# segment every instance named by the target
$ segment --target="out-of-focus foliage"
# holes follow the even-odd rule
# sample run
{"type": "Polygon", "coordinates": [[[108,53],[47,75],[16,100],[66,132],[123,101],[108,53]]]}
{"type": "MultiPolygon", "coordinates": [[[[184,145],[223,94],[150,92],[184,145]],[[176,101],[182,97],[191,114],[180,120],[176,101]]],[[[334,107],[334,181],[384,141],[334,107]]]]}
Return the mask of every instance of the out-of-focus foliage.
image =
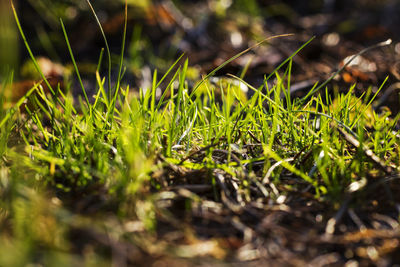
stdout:
{"type": "Polygon", "coordinates": [[[16,69],[18,61],[18,36],[13,18],[11,14],[11,9],[8,0],[0,0],[0,79],[8,69],[16,69]]]}

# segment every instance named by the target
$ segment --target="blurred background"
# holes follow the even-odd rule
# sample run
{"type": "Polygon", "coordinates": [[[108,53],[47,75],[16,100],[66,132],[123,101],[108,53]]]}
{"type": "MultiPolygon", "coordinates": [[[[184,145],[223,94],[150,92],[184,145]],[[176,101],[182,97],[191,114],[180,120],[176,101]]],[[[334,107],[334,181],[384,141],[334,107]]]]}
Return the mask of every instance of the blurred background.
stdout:
{"type": "MultiPolygon", "coordinates": [[[[400,0],[356,0],[352,1],[336,0],[283,1],[269,0],[128,0],[128,21],[127,42],[124,66],[126,70],[124,81],[136,88],[149,86],[153,69],[164,72],[183,52],[189,60],[188,78],[195,81],[230,57],[264,39],[277,34],[296,33],[293,37],[276,39],[255,49],[230,64],[216,75],[222,76],[228,73],[236,75],[245,74],[245,80],[255,86],[262,85],[264,77],[311,37],[317,36],[293,61],[292,83],[300,93],[317,81],[322,81],[339,68],[346,58],[366,47],[391,38],[394,42],[389,46],[374,50],[362,56],[348,67],[334,83],[340,87],[348,89],[350,85],[357,82],[357,89],[361,92],[371,85],[376,89],[389,74],[389,83],[396,83],[400,78],[400,14],[400,0]]],[[[104,43],[99,29],[86,1],[80,0],[14,0],[22,27],[32,48],[47,76],[52,76],[55,83],[72,77],[71,62],[60,25],[60,17],[64,23],[80,70],[88,88],[95,88],[94,72],[104,43]]],[[[39,79],[29,59],[16,27],[9,0],[0,0],[0,46],[1,78],[9,74],[10,70],[14,70],[14,81],[23,81],[39,79]]],[[[92,3],[103,26],[109,42],[114,66],[118,66],[124,19],[124,1],[113,1],[97,0],[92,3]]],[[[393,99],[392,107],[398,105],[398,96],[393,99]]],[[[101,71],[106,71],[107,64],[104,59],[101,71]]],[[[70,82],[74,90],[73,78],[70,82]]]]}

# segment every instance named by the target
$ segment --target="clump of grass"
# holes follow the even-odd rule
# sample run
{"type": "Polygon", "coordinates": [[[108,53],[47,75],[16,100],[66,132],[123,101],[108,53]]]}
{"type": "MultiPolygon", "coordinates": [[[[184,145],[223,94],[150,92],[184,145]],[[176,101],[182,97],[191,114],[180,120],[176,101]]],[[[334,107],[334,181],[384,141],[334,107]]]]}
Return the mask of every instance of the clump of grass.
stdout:
{"type": "MultiPolygon", "coordinates": [[[[266,78],[263,85],[257,89],[238,77],[230,77],[255,92],[248,98],[240,95],[234,82],[212,86],[208,81],[215,72],[248,50],[230,59],[208,75],[193,88],[189,88],[186,78],[188,59],[180,66],[181,56],[160,79],[154,71],[152,87],[135,95],[128,86],[122,86],[124,45],[122,48],[118,77],[113,89],[108,76],[106,89],[104,78],[96,72],[98,91],[93,100],[89,99],[81,81],[84,100],[76,103],[73,96],[53,87],[47,96],[40,84],[35,85],[28,94],[11,109],[1,111],[0,163],[0,225],[9,227],[0,237],[0,265],[13,265],[62,261],[68,263],[92,260],[92,264],[103,262],[102,247],[91,245],[92,252],[74,252],[80,241],[72,240],[71,232],[93,227],[98,232],[109,231],[115,240],[128,239],[134,244],[149,252],[157,225],[157,218],[171,215],[156,203],[172,188],[191,189],[190,198],[194,201],[210,200],[220,202],[235,212],[252,202],[271,203],[283,203],[292,192],[308,193],[315,200],[335,205],[340,204],[343,197],[360,192],[380,179],[398,171],[399,156],[398,115],[392,118],[387,114],[378,114],[370,107],[376,95],[355,97],[351,89],[332,100],[329,93],[315,94],[321,87],[316,86],[300,101],[292,98],[290,92],[290,78],[292,59],[304,46],[298,50],[266,78]],[[144,230],[130,232],[121,226],[133,221],[144,230]],[[9,136],[17,132],[22,146],[10,146],[9,136]],[[31,98],[25,114],[17,112],[27,98],[31,98]],[[199,185],[213,193],[203,195],[195,193],[199,185]],[[166,84],[161,97],[156,98],[156,91],[162,84],[166,84]],[[188,175],[196,170],[199,175],[195,178],[188,175]],[[276,83],[271,87],[268,82],[273,77],[276,83]],[[93,219],[84,214],[93,214],[93,219]]],[[[80,76],[65,28],[61,21],[62,27],[78,80],[80,76]]],[[[35,59],[25,38],[24,42],[34,63],[35,59]]],[[[102,240],[97,234],[93,234],[94,240],[102,240]]],[[[19,29],[23,33],[15,13],[19,29]]]]}

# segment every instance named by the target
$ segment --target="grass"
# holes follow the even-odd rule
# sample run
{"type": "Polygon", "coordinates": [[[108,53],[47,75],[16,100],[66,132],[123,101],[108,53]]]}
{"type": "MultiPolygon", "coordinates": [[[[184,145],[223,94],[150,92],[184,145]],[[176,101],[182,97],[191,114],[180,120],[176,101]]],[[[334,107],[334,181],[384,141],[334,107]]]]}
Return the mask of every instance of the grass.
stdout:
{"type": "MultiPolygon", "coordinates": [[[[100,72],[96,73],[98,93],[90,100],[81,81],[84,100],[77,101],[68,91],[52,88],[43,75],[43,80],[51,91],[46,95],[42,83],[36,84],[12,109],[1,110],[0,125],[0,227],[0,266],[24,266],[28,264],[61,265],[81,264],[99,266],[122,260],[132,264],[140,260],[138,253],[155,257],[170,255],[187,258],[210,256],[217,259],[226,259],[233,252],[211,238],[207,242],[195,236],[195,214],[198,209],[221,210],[215,214],[221,216],[229,211],[231,224],[240,225],[241,233],[237,234],[244,244],[255,242],[247,233],[257,231],[242,216],[251,206],[272,207],[290,206],[297,201],[306,207],[310,202],[323,204],[321,224],[326,225],[325,234],[334,235],[344,210],[356,207],[366,208],[373,199],[371,190],[382,187],[386,192],[383,197],[388,205],[396,206],[391,181],[397,179],[400,164],[398,122],[400,115],[392,116],[387,112],[378,113],[372,107],[377,94],[372,94],[370,89],[360,97],[355,97],[352,86],[346,94],[331,94],[326,86],[315,86],[304,99],[292,99],[290,92],[290,79],[292,59],[304,46],[298,50],[264,80],[264,85],[256,88],[235,76],[215,84],[210,82],[213,73],[249,50],[228,60],[191,88],[186,78],[189,63],[180,56],[161,79],[154,71],[152,87],[135,92],[123,82],[123,45],[117,80],[112,88],[110,74],[104,79],[100,72]],[[169,244],[160,232],[167,231],[165,224],[186,234],[169,244]],[[240,96],[241,85],[252,91],[251,96],[240,96]],[[202,243],[207,245],[203,252],[199,252],[195,244],[202,243]],[[156,93],[160,86],[163,93],[159,98],[156,93]],[[275,79],[274,86],[268,86],[270,79],[275,79]],[[184,199],[183,204],[177,207],[180,199],[184,199]]],[[[62,27],[78,80],[80,76],[63,22],[62,27]]],[[[11,86],[13,77],[11,72],[2,89],[11,86]]],[[[35,58],[25,37],[25,44],[34,63],[35,58]]],[[[19,31],[24,35],[15,12],[19,31]]],[[[266,213],[257,216],[261,222],[266,213]]]]}

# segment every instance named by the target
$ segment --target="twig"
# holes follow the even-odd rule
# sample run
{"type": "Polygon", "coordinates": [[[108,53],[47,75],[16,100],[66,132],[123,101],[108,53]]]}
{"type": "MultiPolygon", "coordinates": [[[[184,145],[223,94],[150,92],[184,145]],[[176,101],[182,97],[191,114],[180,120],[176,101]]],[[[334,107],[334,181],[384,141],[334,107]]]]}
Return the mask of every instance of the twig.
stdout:
{"type": "Polygon", "coordinates": [[[181,160],[178,164],[178,165],[182,165],[185,161],[191,158],[195,155],[207,150],[211,148],[212,147],[217,146],[221,141],[225,140],[225,137],[221,137],[217,142],[213,143],[202,148],[189,154],[189,155],[181,160]]]}
{"type": "Polygon", "coordinates": [[[360,144],[360,143],[354,136],[349,134],[339,127],[335,126],[334,126],[345,139],[346,141],[352,145],[357,149],[361,148],[364,153],[374,164],[388,175],[391,175],[393,172],[393,168],[396,169],[398,168],[394,166],[390,166],[386,165],[384,161],[380,159],[377,155],[373,153],[373,151],[368,148],[363,144],[360,144]]]}

